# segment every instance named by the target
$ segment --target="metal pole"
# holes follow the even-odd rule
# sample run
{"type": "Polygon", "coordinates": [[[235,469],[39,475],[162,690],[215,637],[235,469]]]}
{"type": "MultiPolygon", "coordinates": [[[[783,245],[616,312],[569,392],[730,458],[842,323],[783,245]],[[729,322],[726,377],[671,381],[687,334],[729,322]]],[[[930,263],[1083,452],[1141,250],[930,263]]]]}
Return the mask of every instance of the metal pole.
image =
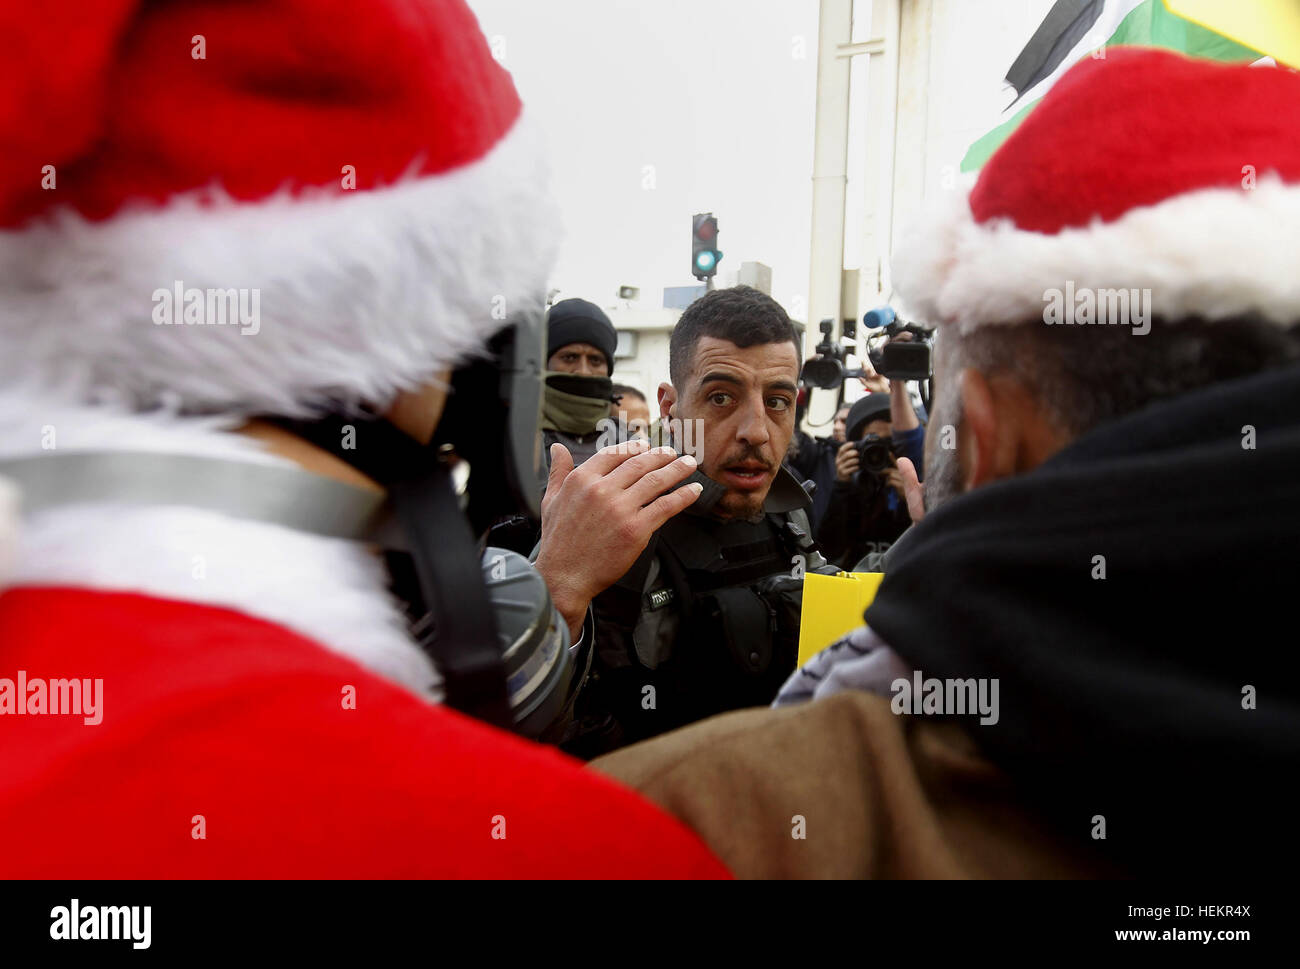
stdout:
{"type": "Polygon", "coordinates": [[[828,317],[839,319],[841,276],[843,264],[850,98],[850,58],[840,56],[841,46],[851,43],[853,0],[821,0],[820,6],[813,176],[811,258],[808,312],[808,327],[805,332],[805,356],[811,355],[817,338],[813,322],[828,317]]]}

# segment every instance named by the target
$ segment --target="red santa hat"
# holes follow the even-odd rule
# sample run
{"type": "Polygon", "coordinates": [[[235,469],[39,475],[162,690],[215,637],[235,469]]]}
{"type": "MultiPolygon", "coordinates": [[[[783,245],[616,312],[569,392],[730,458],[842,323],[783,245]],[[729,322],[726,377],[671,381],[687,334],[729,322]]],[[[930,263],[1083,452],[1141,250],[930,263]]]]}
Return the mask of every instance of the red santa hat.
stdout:
{"type": "Polygon", "coordinates": [[[895,254],[894,282],[911,315],[965,332],[987,325],[1014,325],[1043,316],[1046,294],[1072,283],[1075,290],[1150,289],[1150,310],[1161,319],[1222,319],[1253,312],[1284,326],[1300,321],[1300,74],[1274,66],[1227,66],[1154,49],[1108,48],[1104,59],[1086,59],[1066,74],[984,167],[970,192],[957,192],[925,217],[895,254]]]}
{"type": "Polygon", "coordinates": [[[163,399],[210,411],[298,414],[328,397],[382,402],[478,351],[509,314],[541,308],[555,249],[554,216],[535,132],[526,124],[511,78],[494,59],[474,17],[461,0],[270,0],[236,4],[207,0],[162,4],[129,0],[84,0],[71,13],[40,5],[6,5],[0,17],[8,52],[0,66],[0,351],[0,384],[23,376],[80,398],[109,393],[137,405],[163,399]]]}

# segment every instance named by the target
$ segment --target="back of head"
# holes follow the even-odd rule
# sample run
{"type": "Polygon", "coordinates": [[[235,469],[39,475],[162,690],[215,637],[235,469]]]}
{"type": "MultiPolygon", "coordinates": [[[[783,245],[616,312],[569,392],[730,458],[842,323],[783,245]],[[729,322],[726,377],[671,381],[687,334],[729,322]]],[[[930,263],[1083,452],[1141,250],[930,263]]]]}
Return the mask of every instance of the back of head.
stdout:
{"type": "Polygon", "coordinates": [[[907,240],[896,256],[895,275],[900,294],[915,314],[939,327],[949,402],[961,369],[1008,375],[1025,385],[1066,440],[1171,396],[1300,360],[1300,295],[1295,286],[1296,228],[1300,215],[1300,75],[1277,67],[1225,66],[1161,51],[1117,48],[1104,59],[1087,59],[1070,71],[985,166],[969,194],[957,193],[907,240]]]}
{"type": "Polygon", "coordinates": [[[986,166],[970,194],[953,199],[896,256],[895,279],[910,311],[937,326],[936,400],[927,437],[927,487],[943,499],[900,547],[867,621],[923,675],[1000,684],[1000,715],[971,734],[1075,840],[1135,866],[1224,867],[1262,854],[1285,823],[1279,779],[1300,767],[1300,671],[1292,654],[1275,648],[1275,629],[1288,624],[1294,549],[1300,542],[1300,289],[1295,284],[1296,227],[1300,217],[1300,74],[1273,67],[1223,66],[1159,51],[1110,49],[1105,60],[1086,60],[1063,77],[986,166]],[[1258,785],[1250,798],[1197,778],[1206,764],[1231,765],[1258,785]],[[1019,432],[1031,424],[1051,443],[1032,456],[1019,432]],[[1088,842],[1094,810],[1111,824],[1107,842],[1088,842]],[[1257,690],[1279,698],[1265,710],[1253,700],[1257,690]],[[1206,817],[1215,817],[1215,838],[1201,837],[1206,817]]]}

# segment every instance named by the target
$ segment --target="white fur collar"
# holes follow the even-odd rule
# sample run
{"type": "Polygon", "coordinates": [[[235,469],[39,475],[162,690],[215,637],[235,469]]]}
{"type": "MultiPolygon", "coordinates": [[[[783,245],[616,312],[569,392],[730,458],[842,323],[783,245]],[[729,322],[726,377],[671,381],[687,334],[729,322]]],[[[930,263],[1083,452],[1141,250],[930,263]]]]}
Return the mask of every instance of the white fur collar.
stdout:
{"type": "MultiPolygon", "coordinates": [[[[400,607],[387,591],[385,573],[377,557],[361,543],[318,536],[179,505],[142,507],[80,504],[42,511],[22,520],[9,538],[11,567],[6,585],[57,585],[142,593],[158,597],[226,607],[282,625],[430,699],[441,700],[441,680],[428,657],[410,639],[400,607]]],[[[108,407],[84,408],[48,403],[38,406],[10,391],[0,392],[0,458],[41,453],[42,432],[54,431],[58,451],[115,448],[222,456],[232,460],[278,461],[247,439],[224,431],[234,420],[180,418],[165,411],[141,417],[108,407]]],[[[14,529],[0,517],[0,571],[5,557],[6,534],[14,529]]]]}

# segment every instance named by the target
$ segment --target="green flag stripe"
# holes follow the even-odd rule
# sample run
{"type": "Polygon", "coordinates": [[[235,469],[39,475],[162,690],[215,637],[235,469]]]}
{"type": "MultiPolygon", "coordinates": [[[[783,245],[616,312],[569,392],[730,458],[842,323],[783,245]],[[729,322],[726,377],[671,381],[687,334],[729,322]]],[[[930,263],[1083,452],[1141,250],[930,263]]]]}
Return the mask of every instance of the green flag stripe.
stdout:
{"type": "Polygon", "coordinates": [[[964,172],[976,170],[982,167],[997,149],[1021,123],[1024,119],[1037,105],[1040,101],[1034,101],[1026,106],[1012,118],[996,127],[972,144],[961,163],[960,170],[964,172]]]}
{"type": "Polygon", "coordinates": [[[1170,11],[1162,0],[1149,0],[1133,10],[1122,22],[1106,45],[1136,45],[1160,47],[1182,52],[1192,56],[1228,62],[1254,61],[1263,55],[1197,23],[1188,20],[1170,11]]]}
{"type": "MultiPolygon", "coordinates": [[[[1197,57],[1225,62],[1254,61],[1263,54],[1169,11],[1162,0],[1147,0],[1126,16],[1104,46],[1150,46],[1170,49],[1197,57]]],[[[1012,118],[996,127],[976,141],[967,152],[960,165],[962,172],[977,170],[981,167],[1039,103],[1041,98],[1026,106],[1012,118]]]]}

